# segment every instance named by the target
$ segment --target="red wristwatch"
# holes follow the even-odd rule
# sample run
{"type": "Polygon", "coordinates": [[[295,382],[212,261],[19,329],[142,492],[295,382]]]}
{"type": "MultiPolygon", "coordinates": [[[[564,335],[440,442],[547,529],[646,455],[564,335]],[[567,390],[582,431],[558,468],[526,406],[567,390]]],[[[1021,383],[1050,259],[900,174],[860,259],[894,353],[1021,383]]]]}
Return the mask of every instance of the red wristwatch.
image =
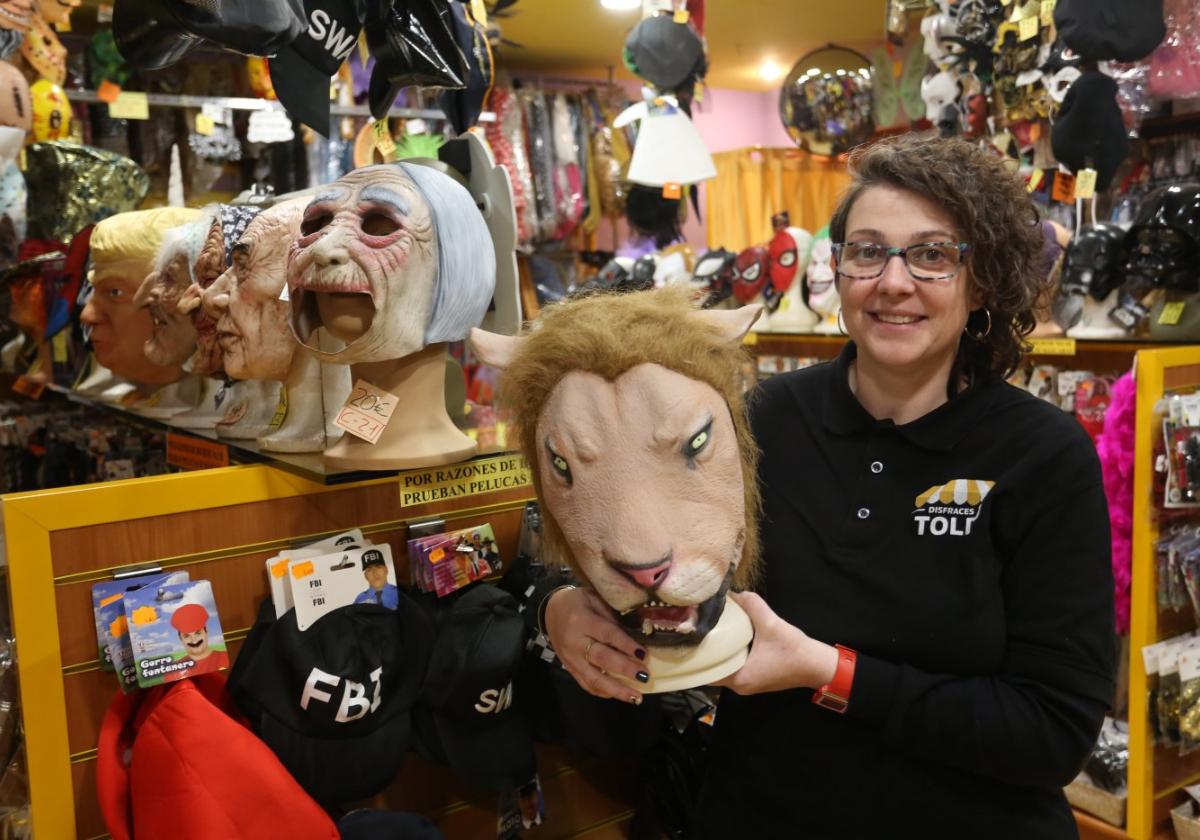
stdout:
{"type": "Polygon", "coordinates": [[[843,714],[849,703],[850,693],[853,682],[857,655],[855,651],[840,645],[835,645],[838,652],[838,661],[834,676],[829,683],[815,690],[812,698],[812,702],[827,709],[843,714]]]}

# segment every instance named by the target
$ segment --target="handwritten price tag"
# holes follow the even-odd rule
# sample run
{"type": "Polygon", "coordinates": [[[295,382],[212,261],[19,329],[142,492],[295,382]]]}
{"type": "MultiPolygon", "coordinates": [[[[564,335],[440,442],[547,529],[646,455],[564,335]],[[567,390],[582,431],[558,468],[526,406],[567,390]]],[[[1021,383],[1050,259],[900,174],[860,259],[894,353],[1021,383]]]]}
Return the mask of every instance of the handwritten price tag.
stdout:
{"type": "Polygon", "coordinates": [[[1039,29],[1039,18],[1035,16],[1022,19],[1018,24],[1019,28],[1018,32],[1019,36],[1019,41],[1023,42],[1031,39],[1037,36],[1039,29]]]}
{"type": "Polygon", "coordinates": [[[1045,28],[1053,25],[1054,19],[1053,15],[1058,0],[1042,0],[1040,12],[1040,17],[1041,23],[1045,28]]]}
{"type": "Polygon", "coordinates": [[[149,120],[149,103],[145,93],[139,92],[121,91],[114,101],[109,103],[109,116],[114,119],[149,120]]]}
{"type": "Polygon", "coordinates": [[[396,145],[388,127],[388,121],[386,119],[377,121],[373,124],[374,144],[385,160],[389,160],[394,156],[396,149],[396,145]]]}
{"type": "Polygon", "coordinates": [[[201,113],[196,115],[195,122],[195,129],[196,133],[205,136],[211,136],[214,132],[214,122],[208,115],[201,113]]]}
{"type": "Polygon", "coordinates": [[[350,394],[335,420],[335,424],[350,433],[372,444],[376,443],[385,429],[398,402],[395,396],[361,379],[354,384],[350,394]]]}
{"type": "Polygon", "coordinates": [[[1095,197],[1097,181],[1097,174],[1096,170],[1090,168],[1086,168],[1077,172],[1075,187],[1075,199],[1086,199],[1095,197]]]}

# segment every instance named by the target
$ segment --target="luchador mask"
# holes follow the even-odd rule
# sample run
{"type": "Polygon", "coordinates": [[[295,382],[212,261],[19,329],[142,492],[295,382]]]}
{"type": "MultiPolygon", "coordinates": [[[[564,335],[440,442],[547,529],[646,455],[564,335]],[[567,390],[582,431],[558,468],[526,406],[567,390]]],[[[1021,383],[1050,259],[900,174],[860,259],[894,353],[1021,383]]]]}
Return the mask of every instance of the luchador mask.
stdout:
{"type": "Polygon", "coordinates": [[[734,266],[735,254],[722,248],[702,254],[697,263],[693,275],[693,286],[699,291],[706,294],[704,306],[710,307],[728,298],[733,293],[734,266]]]}
{"type": "Polygon", "coordinates": [[[1087,294],[1097,301],[1102,301],[1121,283],[1121,262],[1125,232],[1117,225],[1099,224],[1083,228],[1069,246],[1058,293],[1053,306],[1055,320],[1064,330],[1075,326],[1082,314],[1082,295],[1087,294]]]}
{"type": "Polygon", "coordinates": [[[32,128],[33,112],[29,85],[19,70],[8,62],[0,62],[0,126],[11,126],[26,132],[32,128]]]}
{"type": "Polygon", "coordinates": [[[204,294],[204,310],[215,322],[225,373],[235,379],[284,380],[291,367],[295,344],[288,322],[288,303],[279,297],[285,285],[288,251],[299,234],[301,220],[308,198],[284,202],[265,210],[251,221],[232,251],[232,264],[204,294]]]}
{"type": "Polygon", "coordinates": [[[832,245],[827,228],[818,234],[814,242],[806,275],[806,283],[808,288],[810,308],[822,315],[831,315],[836,312],[840,305],[840,297],[835,282],[835,275],[831,264],[832,254],[832,245]]]}
{"type": "Polygon", "coordinates": [[[21,47],[22,56],[40,76],[62,86],[66,78],[66,50],[49,24],[39,16],[35,15],[21,47]]]}
{"type": "Polygon", "coordinates": [[[738,253],[734,263],[733,293],[741,304],[748,304],[763,290],[769,278],[769,252],[763,246],[751,246],[738,253]]]}
{"type": "Polygon", "coordinates": [[[1143,201],[1133,225],[1125,236],[1124,244],[1127,257],[1125,273],[1127,279],[1140,278],[1160,288],[1190,291],[1197,290],[1197,272],[1200,267],[1200,185],[1185,184],[1161,188],[1149,194],[1143,201]]]}
{"type": "Polygon", "coordinates": [[[70,104],[62,88],[57,84],[46,79],[40,79],[30,87],[32,110],[32,132],[35,140],[39,142],[62,139],[68,136],[70,125],[70,104]]]}
{"type": "Polygon", "coordinates": [[[37,7],[38,14],[48,23],[57,25],[67,23],[73,10],[81,5],[82,0],[38,0],[37,7]]]}
{"type": "Polygon", "coordinates": [[[361,167],[322,189],[306,209],[299,236],[289,255],[288,279],[292,329],[298,341],[325,363],[343,363],[392,360],[412,355],[430,344],[458,340],[481,321],[493,296],[495,280],[495,252],[487,227],[469,192],[451,177],[433,168],[407,163],[361,167]],[[336,354],[317,350],[313,333],[321,325],[348,346],[336,354]]]}
{"type": "Polygon", "coordinates": [[[32,0],[0,0],[0,27],[23,33],[29,30],[34,14],[34,6],[32,0]]]}

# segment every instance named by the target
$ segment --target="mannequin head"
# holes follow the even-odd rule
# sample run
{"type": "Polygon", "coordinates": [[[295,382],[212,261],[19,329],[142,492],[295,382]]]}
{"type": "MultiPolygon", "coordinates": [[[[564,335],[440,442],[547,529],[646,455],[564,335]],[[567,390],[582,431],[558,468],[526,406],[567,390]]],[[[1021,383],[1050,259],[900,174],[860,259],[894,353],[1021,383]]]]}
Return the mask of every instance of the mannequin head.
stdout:
{"type": "Polygon", "coordinates": [[[143,348],[153,335],[153,325],[149,311],[134,304],[134,295],[152,269],[167,230],[199,219],[200,211],[184,208],[160,208],[118,214],[97,223],[90,240],[92,267],[89,276],[91,295],[81,314],[81,321],[90,334],[90,341],[100,364],[122,377],[142,385],[162,385],[178,380],[184,373],[178,365],[158,366],[146,358],[143,348]]]}
{"type": "Polygon", "coordinates": [[[743,305],[751,302],[762,291],[768,280],[769,264],[769,251],[761,246],[751,246],[740,252],[735,259],[734,266],[733,292],[738,301],[743,305]]]}
{"type": "Polygon", "coordinates": [[[289,253],[288,277],[292,330],[306,349],[328,363],[371,362],[404,358],[431,344],[462,339],[484,317],[495,286],[495,253],[485,222],[468,191],[448,175],[429,167],[403,163],[363,167],[322,189],[305,210],[299,237],[289,253]],[[320,325],[347,345],[343,351],[327,354],[316,349],[314,332],[320,325]]]}
{"type": "Polygon", "coordinates": [[[144,348],[145,356],[156,365],[182,365],[195,351],[197,332],[190,315],[180,312],[179,305],[183,295],[194,281],[193,272],[211,226],[209,219],[205,217],[197,221],[166,231],[153,271],[144,279],[133,300],[136,307],[148,309],[152,323],[152,333],[144,348]]]}
{"type": "Polygon", "coordinates": [[[812,242],[812,235],[800,228],[790,226],[788,216],[785,211],[777,217],[779,222],[775,227],[775,233],[769,245],[769,275],[770,281],[764,291],[768,310],[773,311],[777,309],[783,297],[792,286],[802,263],[806,258],[812,242]]]}
{"type": "Polygon", "coordinates": [[[310,200],[303,198],[283,202],[260,213],[248,226],[232,252],[232,264],[203,294],[204,311],[214,321],[224,369],[229,376],[238,379],[284,380],[291,366],[295,343],[288,322],[288,303],[279,298],[285,285],[288,251],[299,234],[301,218],[310,200]]]}
{"type": "Polygon", "coordinates": [[[1124,232],[1118,225],[1099,224],[1083,228],[1069,246],[1058,292],[1054,304],[1054,320],[1064,329],[1069,329],[1077,323],[1082,314],[1085,294],[1097,302],[1105,300],[1120,285],[1124,232]]]}
{"type": "Polygon", "coordinates": [[[832,266],[832,244],[827,227],[819,232],[814,239],[806,274],[806,280],[809,296],[809,306],[817,313],[827,316],[835,314],[840,306],[840,296],[835,282],[835,275],[832,266]]]}

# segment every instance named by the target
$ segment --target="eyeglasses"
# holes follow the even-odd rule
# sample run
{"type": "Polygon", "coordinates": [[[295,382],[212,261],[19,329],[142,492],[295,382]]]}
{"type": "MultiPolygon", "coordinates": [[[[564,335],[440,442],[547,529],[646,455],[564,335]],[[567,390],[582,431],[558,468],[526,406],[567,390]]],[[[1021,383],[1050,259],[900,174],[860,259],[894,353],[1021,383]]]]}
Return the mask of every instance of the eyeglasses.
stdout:
{"type": "Polygon", "coordinates": [[[876,243],[863,241],[859,242],[835,243],[831,246],[837,262],[837,274],[853,279],[874,279],[881,276],[892,257],[901,256],[912,279],[924,282],[948,281],[957,276],[962,264],[963,255],[970,247],[968,243],[938,242],[914,244],[903,248],[889,247],[876,243]]]}

